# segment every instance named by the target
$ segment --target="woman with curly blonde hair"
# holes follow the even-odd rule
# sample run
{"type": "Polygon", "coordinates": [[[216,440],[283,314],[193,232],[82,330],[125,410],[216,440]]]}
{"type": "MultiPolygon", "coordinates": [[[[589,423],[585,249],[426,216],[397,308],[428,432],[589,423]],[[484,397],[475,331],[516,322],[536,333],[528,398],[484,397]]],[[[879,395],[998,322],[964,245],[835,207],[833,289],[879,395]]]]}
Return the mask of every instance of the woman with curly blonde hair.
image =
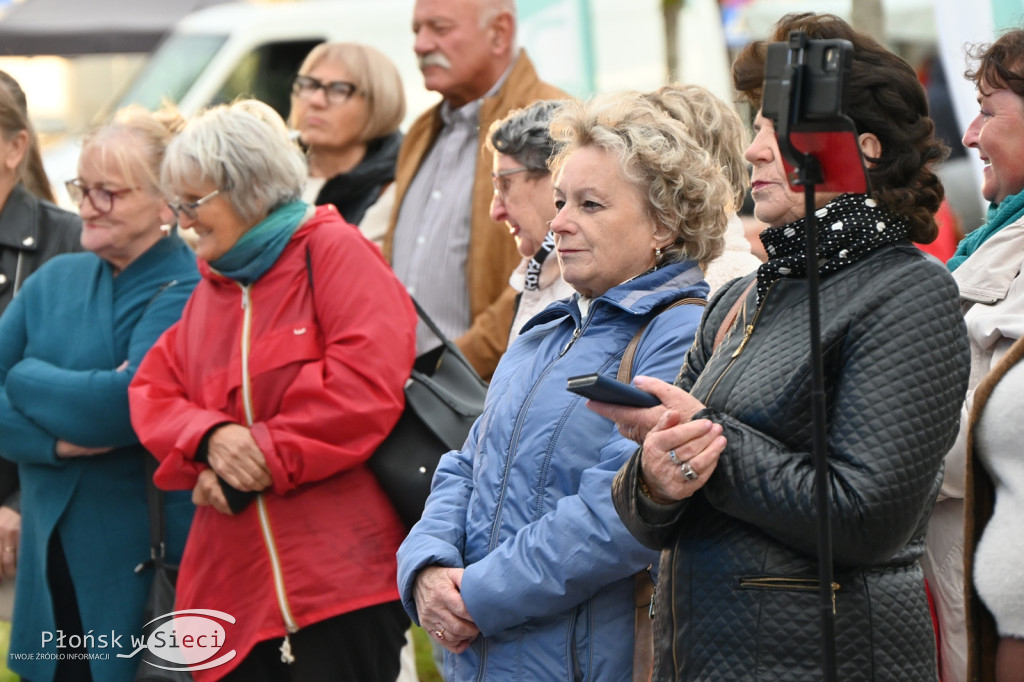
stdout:
{"type": "Polygon", "coordinates": [[[699,265],[721,252],[727,212],[733,204],[733,191],[719,164],[680,123],[634,92],[585,103],[569,102],[552,117],[551,134],[560,147],[550,162],[557,212],[550,225],[564,279],[577,292],[533,317],[503,356],[492,379],[485,408],[462,449],[442,457],[423,516],[399,550],[399,585],[406,609],[447,651],[444,671],[446,680],[629,680],[632,668],[635,576],[658,556],[633,539],[614,511],[609,491],[613,476],[635,447],[607,421],[585,408],[585,399],[565,390],[567,377],[594,372],[615,376],[626,347],[635,336],[640,340],[630,366],[638,373],[672,379],[704,309],[699,305],[670,306],[689,298],[704,299],[708,290],[699,265]]]}

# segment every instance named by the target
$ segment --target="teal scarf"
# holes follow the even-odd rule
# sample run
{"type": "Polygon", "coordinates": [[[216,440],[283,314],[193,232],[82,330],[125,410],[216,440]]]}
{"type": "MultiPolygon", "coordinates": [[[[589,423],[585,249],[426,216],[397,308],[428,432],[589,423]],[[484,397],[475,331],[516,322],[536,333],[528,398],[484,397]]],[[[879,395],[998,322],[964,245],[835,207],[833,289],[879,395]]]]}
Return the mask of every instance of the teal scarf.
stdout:
{"type": "Polygon", "coordinates": [[[268,216],[244,233],[232,248],[222,256],[209,264],[218,272],[246,286],[259,279],[276,261],[305,217],[309,204],[302,201],[293,201],[271,212],[268,216]]]}
{"type": "Polygon", "coordinates": [[[1024,190],[1022,192],[1006,197],[1001,204],[990,204],[987,213],[987,223],[978,228],[970,233],[961,240],[953,257],[948,261],[947,266],[951,273],[958,267],[988,239],[1004,227],[1015,222],[1024,215],[1024,190]]]}

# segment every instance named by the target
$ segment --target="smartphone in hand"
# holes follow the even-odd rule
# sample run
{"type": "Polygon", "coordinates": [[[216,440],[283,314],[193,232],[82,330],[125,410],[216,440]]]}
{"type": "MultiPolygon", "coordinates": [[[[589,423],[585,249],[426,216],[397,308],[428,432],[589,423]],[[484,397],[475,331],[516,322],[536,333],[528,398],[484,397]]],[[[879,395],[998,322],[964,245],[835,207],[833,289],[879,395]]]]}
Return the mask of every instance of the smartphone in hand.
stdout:
{"type": "Polygon", "coordinates": [[[569,377],[567,383],[568,390],[593,400],[632,407],[652,407],[660,404],[660,400],[653,395],[643,391],[631,384],[624,383],[605,375],[595,374],[588,374],[579,376],[569,377]]]}

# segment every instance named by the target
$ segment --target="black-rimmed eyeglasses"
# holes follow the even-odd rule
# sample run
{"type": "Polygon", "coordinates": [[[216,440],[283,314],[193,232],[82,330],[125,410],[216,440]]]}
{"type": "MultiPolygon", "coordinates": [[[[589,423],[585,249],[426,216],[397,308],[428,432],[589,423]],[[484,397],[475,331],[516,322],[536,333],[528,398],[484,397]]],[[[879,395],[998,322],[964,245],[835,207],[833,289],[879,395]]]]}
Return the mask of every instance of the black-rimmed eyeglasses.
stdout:
{"type": "Polygon", "coordinates": [[[89,187],[79,178],[66,181],[65,185],[71,200],[76,206],[81,206],[83,199],[88,199],[94,210],[104,214],[113,210],[115,199],[123,197],[140,187],[131,187],[115,190],[99,187],[89,187]]]}
{"type": "Polygon", "coordinates": [[[295,77],[292,86],[292,93],[297,97],[308,100],[321,88],[324,92],[326,101],[331,104],[338,104],[346,101],[359,89],[355,84],[345,81],[339,81],[323,82],[309,76],[300,76],[295,77]]]}
{"type": "Polygon", "coordinates": [[[218,189],[205,196],[193,202],[183,202],[178,198],[173,202],[169,202],[169,206],[178,218],[183,215],[193,221],[198,219],[198,209],[205,203],[219,194],[220,190],[218,189]]]}

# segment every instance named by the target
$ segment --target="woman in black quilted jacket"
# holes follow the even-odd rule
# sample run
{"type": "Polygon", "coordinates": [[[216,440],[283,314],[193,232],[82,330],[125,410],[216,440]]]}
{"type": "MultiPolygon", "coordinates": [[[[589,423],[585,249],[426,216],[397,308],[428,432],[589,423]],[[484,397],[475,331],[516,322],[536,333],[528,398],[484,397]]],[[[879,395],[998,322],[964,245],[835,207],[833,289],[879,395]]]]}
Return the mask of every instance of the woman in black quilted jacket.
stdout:
{"type": "MultiPolygon", "coordinates": [[[[713,298],[675,386],[639,377],[635,383],[659,397],[664,405],[646,410],[593,405],[643,446],[619,473],[613,491],[616,508],[631,531],[643,543],[663,550],[655,606],[655,680],[765,681],[823,679],[810,389],[811,375],[805,245],[804,196],[789,189],[772,121],[759,114],[755,121],[756,137],[748,149],[756,217],[768,226],[761,237],[770,258],[756,273],[728,284],[713,298]]],[[[827,453],[834,578],[831,588],[835,622],[838,680],[936,681],[935,641],[919,562],[928,518],[941,482],[942,460],[955,435],[969,364],[966,337],[954,282],[942,264],[918,251],[911,242],[930,242],[938,232],[933,218],[944,192],[933,170],[946,151],[935,138],[924,91],[909,64],[832,15],[787,15],[775,27],[773,40],[786,41],[791,30],[804,30],[810,39],[841,38],[854,43],[853,67],[845,91],[845,112],[853,121],[871,182],[868,194],[818,194],[820,303],[827,420],[827,453]]],[[[766,45],[756,42],[742,52],[732,70],[736,88],[760,109],[766,45]]]]}

